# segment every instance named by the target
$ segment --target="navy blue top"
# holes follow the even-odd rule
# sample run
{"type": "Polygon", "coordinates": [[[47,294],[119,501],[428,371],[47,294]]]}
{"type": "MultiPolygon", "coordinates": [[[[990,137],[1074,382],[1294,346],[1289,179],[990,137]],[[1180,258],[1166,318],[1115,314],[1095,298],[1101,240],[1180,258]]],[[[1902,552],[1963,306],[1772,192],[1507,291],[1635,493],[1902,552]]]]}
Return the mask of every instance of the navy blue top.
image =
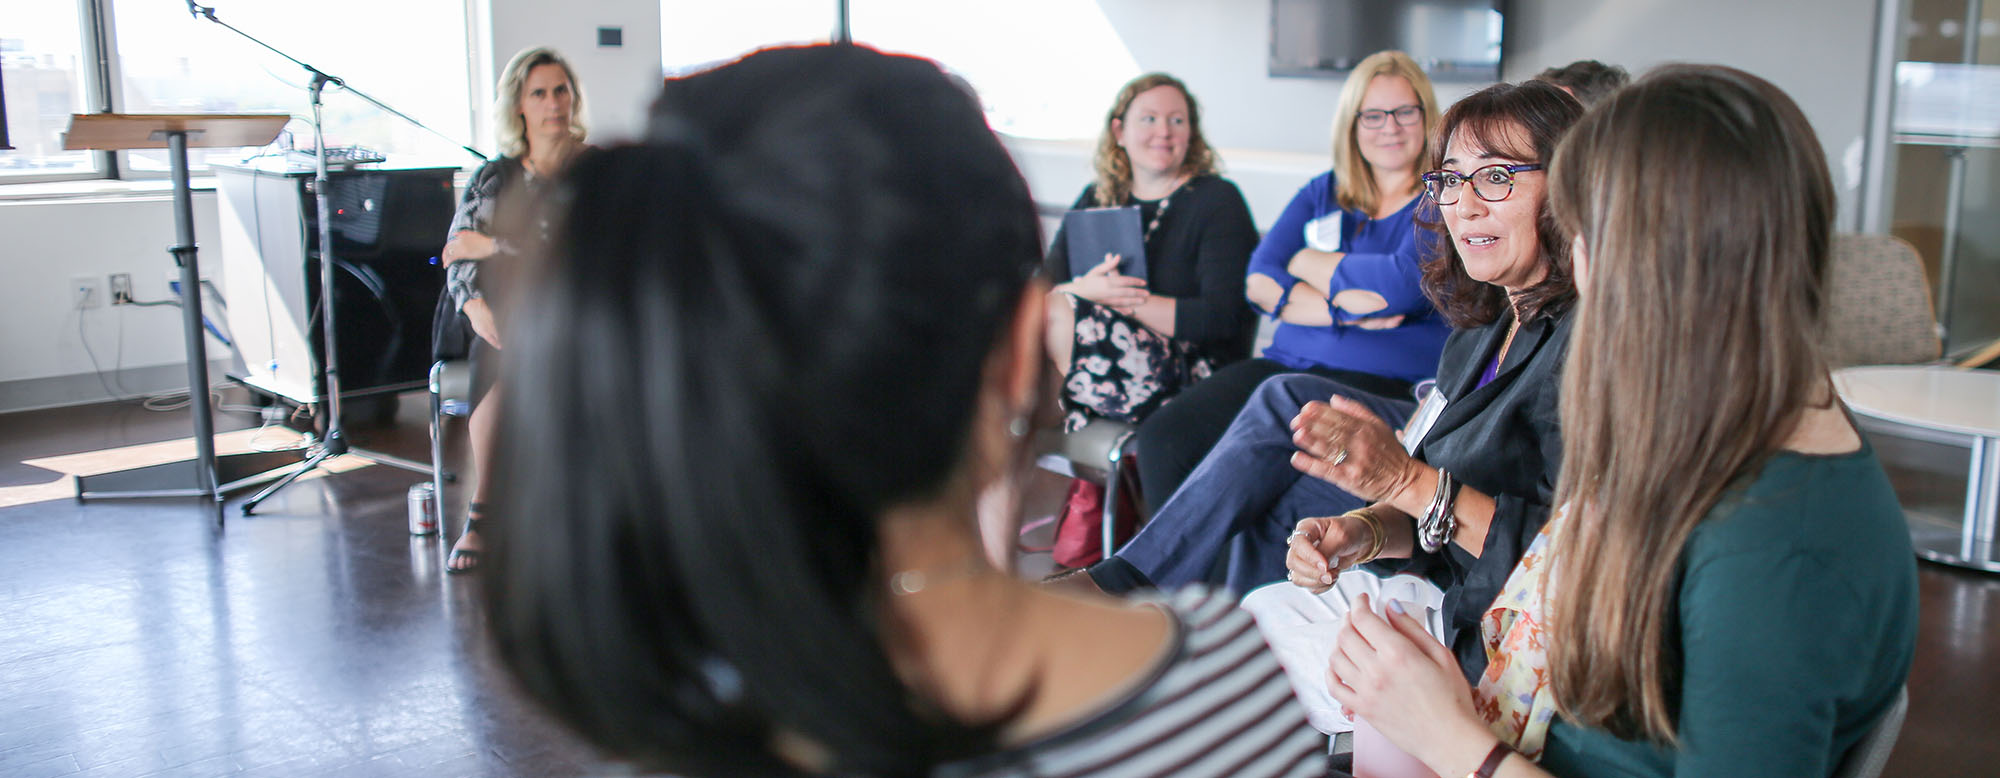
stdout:
{"type": "Polygon", "coordinates": [[[1433,377],[1450,329],[1421,290],[1418,229],[1413,220],[1423,198],[1419,196],[1391,215],[1375,221],[1361,211],[1340,208],[1336,202],[1334,173],[1329,171],[1311,180],[1295,195],[1251,256],[1246,273],[1267,275],[1287,290],[1300,281],[1285,269],[1294,255],[1308,246],[1307,235],[1338,229],[1340,250],[1347,253],[1335,271],[1328,297],[1350,289],[1376,292],[1388,302],[1386,310],[1359,316],[1333,308],[1335,325],[1326,328],[1279,322],[1263,357],[1300,371],[1315,366],[1370,373],[1413,383],[1433,377]],[[1377,330],[1344,325],[1362,318],[1405,315],[1401,327],[1377,330]]]}

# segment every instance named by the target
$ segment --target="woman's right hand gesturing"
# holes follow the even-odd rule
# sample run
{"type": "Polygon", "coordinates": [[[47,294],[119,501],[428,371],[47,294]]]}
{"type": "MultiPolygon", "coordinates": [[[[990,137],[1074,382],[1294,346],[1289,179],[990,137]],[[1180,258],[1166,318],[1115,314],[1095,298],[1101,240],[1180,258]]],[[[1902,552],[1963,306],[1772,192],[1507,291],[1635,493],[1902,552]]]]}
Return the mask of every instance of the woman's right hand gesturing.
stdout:
{"type": "Polygon", "coordinates": [[[1148,300],[1149,296],[1145,279],[1118,274],[1117,269],[1122,258],[1116,254],[1107,254],[1104,261],[1084,274],[1059,287],[1057,289],[1128,314],[1148,300]]]}
{"type": "Polygon", "coordinates": [[[1288,580],[1317,594],[1330,590],[1341,570],[1358,563],[1375,540],[1368,522],[1352,515],[1301,519],[1289,537],[1287,557],[1288,580]]]}

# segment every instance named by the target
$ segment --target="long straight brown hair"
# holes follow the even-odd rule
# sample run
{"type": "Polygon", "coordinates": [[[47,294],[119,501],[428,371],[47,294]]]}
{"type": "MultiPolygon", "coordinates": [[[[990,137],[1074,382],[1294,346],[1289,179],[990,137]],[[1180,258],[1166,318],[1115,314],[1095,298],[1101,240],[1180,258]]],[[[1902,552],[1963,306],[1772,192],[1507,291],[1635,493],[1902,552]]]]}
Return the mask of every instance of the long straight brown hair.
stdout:
{"type": "Polygon", "coordinates": [[[1676,612],[1682,550],[1690,535],[1729,491],[1746,483],[1790,434],[1802,409],[1826,392],[1827,368],[1816,341],[1832,227],[1834,195],[1824,153],[1803,113],[1779,88],[1749,73],[1720,66],[1674,65],[1661,68],[1607,100],[1582,120],[1559,147],[1552,168],[1552,204],[1561,223],[1584,241],[1588,267],[1561,394],[1565,458],[1556,498],[1570,509],[1552,544],[1551,684],[1560,711],[1581,724],[1674,744],[1680,683],[1676,612]]]}

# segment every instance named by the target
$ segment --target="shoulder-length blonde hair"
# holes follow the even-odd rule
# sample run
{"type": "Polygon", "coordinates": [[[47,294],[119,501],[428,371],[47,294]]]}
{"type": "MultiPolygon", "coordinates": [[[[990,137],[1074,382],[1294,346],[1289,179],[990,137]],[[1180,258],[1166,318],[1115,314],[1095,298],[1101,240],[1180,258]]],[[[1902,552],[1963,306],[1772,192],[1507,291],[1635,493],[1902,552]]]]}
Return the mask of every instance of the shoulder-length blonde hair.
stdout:
{"type": "Polygon", "coordinates": [[[1581,724],[1674,744],[1681,669],[1676,611],[1684,546],[1696,528],[1729,492],[1751,479],[1794,429],[1803,408],[1826,401],[1828,369],[1816,340],[1833,228],[1834,194],[1825,156],[1805,116],[1781,90],[1756,76],[1723,66],[1664,67],[1607,99],[1569,133],[1550,167],[1557,218],[1585,244],[1589,270],[1561,389],[1564,460],[1556,498],[1571,507],[1553,542],[1551,574],[1559,587],[1551,602],[1551,683],[1559,709],[1581,724]]]}
{"type": "Polygon", "coordinates": [[[1105,119],[1093,160],[1096,177],[1095,196],[1099,206],[1113,206],[1123,204],[1132,192],[1133,175],[1129,157],[1119,144],[1113,123],[1122,120],[1136,98],[1142,93],[1161,86],[1171,86],[1181,93],[1188,105],[1189,144],[1179,171],[1183,175],[1191,176],[1215,174],[1220,170],[1219,160],[1202,135],[1197,102],[1183,82],[1168,74],[1155,72],[1140,76],[1126,83],[1119,92],[1105,119]]]}
{"type": "Polygon", "coordinates": [[[552,64],[561,67],[569,83],[573,99],[569,133],[580,143],[587,138],[584,92],[574,70],[563,56],[550,47],[532,47],[517,53],[505,66],[496,86],[495,122],[498,145],[502,156],[516,157],[526,153],[528,148],[521,108],[521,91],[525,80],[535,67],[552,64]]]}
{"type": "MultiPolygon", "coordinates": [[[[1337,182],[1336,201],[1341,207],[1371,213],[1380,205],[1385,195],[1378,189],[1371,166],[1362,155],[1356,134],[1359,111],[1367,88],[1376,76],[1392,76],[1404,79],[1416,94],[1422,114],[1422,132],[1418,141],[1425,147],[1416,160],[1414,173],[1420,175],[1434,166],[1428,140],[1433,136],[1442,115],[1431,81],[1413,59],[1401,51],[1385,50],[1368,56],[1357,65],[1345,81],[1337,103],[1332,136],[1333,166],[1337,182]]],[[[1422,186],[1412,177],[1412,189],[1422,186]]]]}

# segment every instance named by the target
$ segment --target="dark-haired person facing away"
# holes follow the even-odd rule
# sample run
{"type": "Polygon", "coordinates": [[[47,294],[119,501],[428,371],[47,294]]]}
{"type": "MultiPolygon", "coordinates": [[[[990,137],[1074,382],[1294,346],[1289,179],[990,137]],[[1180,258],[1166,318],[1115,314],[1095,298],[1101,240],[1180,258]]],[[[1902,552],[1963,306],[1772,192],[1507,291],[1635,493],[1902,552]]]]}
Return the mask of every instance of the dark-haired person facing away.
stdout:
{"type": "Polygon", "coordinates": [[[1683,65],[1657,69],[1592,111],[1563,143],[1550,173],[1556,212],[1575,237],[1580,309],[1561,404],[1567,457],[1557,495],[1564,507],[1527,554],[1485,620],[1490,666],[1472,693],[1448,654],[1405,616],[1378,617],[1359,605],[1330,659],[1332,693],[1397,745],[1441,775],[1524,776],[1829,776],[1894,703],[1912,665],[1917,621],[1917,586],[1908,532],[1890,482],[1836,395],[1819,341],[1836,198],[1822,149],[1797,104],[1771,83],[1733,68],[1683,65]]]}
{"type": "Polygon", "coordinates": [[[606,753],[648,770],[684,775],[1059,776],[1075,775],[1306,776],[1325,772],[1324,739],[1312,730],[1252,622],[1227,599],[1192,591],[1142,604],[1063,595],[999,572],[985,560],[975,527],[975,498],[1024,460],[1028,419],[1043,394],[1046,281],[1037,278],[1039,223],[1025,184],[972,99],[930,62],[849,46],[772,49],[665,86],[644,142],[586,158],[576,167],[559,262],[544,263],[515,320],[500,499],[513,512],[541,517],[499,536],[487,562],[486,610],[501,658],[524,690],[606,753]]]}
{"type": "Polygon", "coordinates": [[[1596,60],[1579,60],[1564,66],[1548,68],[1536,75],[1535,79],[1553,84],[1574,96],[1587,107],[1593,107],[1630,82],[1630,76],[1623,67],[1606,64],[1596,60]]]}

